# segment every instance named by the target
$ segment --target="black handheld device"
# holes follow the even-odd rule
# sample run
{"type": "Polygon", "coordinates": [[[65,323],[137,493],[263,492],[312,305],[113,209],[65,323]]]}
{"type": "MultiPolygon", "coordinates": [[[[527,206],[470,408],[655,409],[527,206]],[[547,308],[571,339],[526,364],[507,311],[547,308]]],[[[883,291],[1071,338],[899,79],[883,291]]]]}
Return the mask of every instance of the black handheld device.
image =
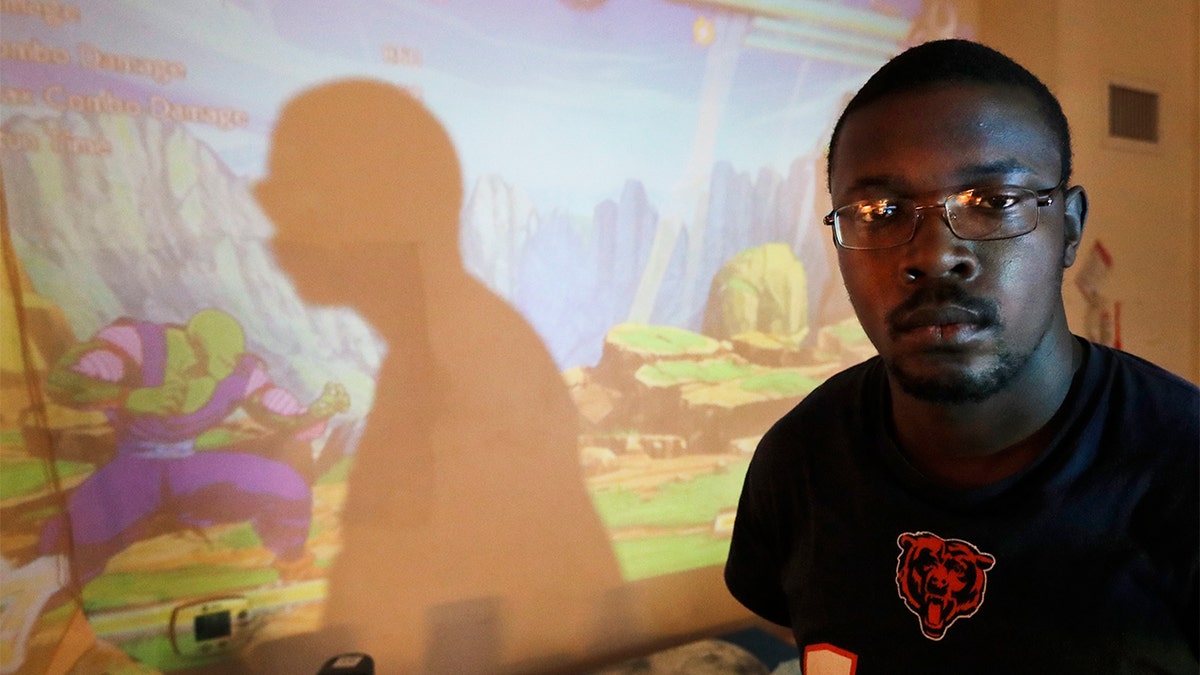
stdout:
{"type": "Polygon", "coordinates": [[[344,653],[330,658],[322,667],[317,675],[374,675],[375,671],[373,659],[369,655],[362,653],[344,653]]]}

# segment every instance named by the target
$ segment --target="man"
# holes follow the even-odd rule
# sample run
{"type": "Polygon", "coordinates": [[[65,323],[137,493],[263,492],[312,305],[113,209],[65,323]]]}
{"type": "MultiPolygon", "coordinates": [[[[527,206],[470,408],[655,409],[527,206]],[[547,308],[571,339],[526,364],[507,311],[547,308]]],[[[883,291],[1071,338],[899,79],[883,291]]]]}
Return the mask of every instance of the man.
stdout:
{"type": "Polygon", "coordinates": [[[1084,189],[1070,185],[1071,156],[1067,123],[1055,98],[1033,75],[1000,53],[967,41],[947,40],[916,46],[887,63],[852,99],[835,128],[828,155],[833,212],[828,216],[848,297],[879,355],[831,378],[766,433],[748,470],[726,568],[726,583],[734,596],[759,615],[792,628],[807,675],[890,672],[1012,673],[1197,672],[1199,411],[1198,388],[1136,357],[1087,342],[1069,333],[1061,293],[1062,271],[1074,262],[1088,209],[1084,189]]]}

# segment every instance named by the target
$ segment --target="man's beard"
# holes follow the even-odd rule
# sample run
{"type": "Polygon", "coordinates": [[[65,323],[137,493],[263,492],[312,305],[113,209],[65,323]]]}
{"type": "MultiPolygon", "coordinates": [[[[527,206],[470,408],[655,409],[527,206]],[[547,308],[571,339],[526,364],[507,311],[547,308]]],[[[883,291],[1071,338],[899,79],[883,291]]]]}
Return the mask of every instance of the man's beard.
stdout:
{"type": "Polygon", "coordinates": [[[901,365],[893,361],[885,361],[885,366],[890,377],[908,394],[916,398],[933,403],[946,404],[960,404],[981,402],[1004,389],[1024,368],[1031,358],[1032,354],[1019,354],[1003,349],[995,355],[995,361],[981,372],[954,371],[939,375],[922,375],[909,372],[901,365]]]}
{"type": "MultiPolygon", "coordinates": [[[[889,374],[904,391],[915,398],[938,404],[957,404],[981,402],[1002,390],[1024,369],[1032,356],[1032,350],[1027,353],[1016,353],[1002,340],[997,344],[990,363],[978,371],[949,368],[943,373],[923,374],[910,371],[897,359],[884,359],[889,374]]],[[[973,312],[980,326],[993,328],[999,332],[1003,330],[999,308],[994,302],[972,296],[960,287],[952,284],[938,284],[919,289],[891,312],[887,319],[891,336],[895,337],[909,325],[908,316],[921,308],[951,305],[973,312]]],[[[946,357],[953,360],[953,352],[948,352],[946,357]]]]}

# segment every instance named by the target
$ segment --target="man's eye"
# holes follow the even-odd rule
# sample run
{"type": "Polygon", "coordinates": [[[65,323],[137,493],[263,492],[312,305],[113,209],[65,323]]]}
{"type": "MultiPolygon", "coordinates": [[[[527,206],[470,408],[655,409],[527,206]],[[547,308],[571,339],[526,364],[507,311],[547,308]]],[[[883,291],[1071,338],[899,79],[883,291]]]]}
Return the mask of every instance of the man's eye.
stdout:
{"type": "Polygon", "coordinates": [[[983,192],[979,190],[959,196],[959,201],[965,206],[976,209],[1001,211],[1013,208],[1020,204],[1025,196],[1017,192],[991,191],[983,192]]]}
{"type": "Polygon", "coordinates": [[[884,201],[877,201],[875,202],[865,202],[860,205],[856,214],[859,221],[867,223],[884,223],[895,218],[899,213],[900,209],[898,205],[892,202],[884,201]]]}

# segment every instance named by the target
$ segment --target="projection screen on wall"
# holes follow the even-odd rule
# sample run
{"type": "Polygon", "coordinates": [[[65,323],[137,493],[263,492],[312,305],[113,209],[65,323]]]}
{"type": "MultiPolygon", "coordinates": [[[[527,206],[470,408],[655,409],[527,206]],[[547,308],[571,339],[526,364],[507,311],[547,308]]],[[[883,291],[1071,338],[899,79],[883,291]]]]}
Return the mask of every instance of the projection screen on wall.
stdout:
{"type": "MultiPolygon", "coordinates": [[[[381,411],[373,408],[379,367],[392,345],[352,307],[323,307],[307,302],[271,250],[273,224],[255,199],[252,187],[266,175],[274,124],[287,101],[312,86],[347,78],[373,78],[401,87],[428,108],[448,132],[461,165],[463,193],[458,239],[462,268],[515,310],[540,338],[578,412],[577,483],[586,490],[626,582],[723,563],[741,480],[757,439],[770,424],[829,375],[872,354],[844,296],[822,216],[829,208],[823,173],[828,132],[841,106],[874,69],[909,44],[963,33],[951,5],[930,0],[542,0],[514,3],[459,0],[43,2],[4,0],[0,140],[7,211],[6,303],[22,307],[22,322],[4,327],[4,472],[3,493],[5,566],[14,568],[42,551],[54,511],[45,509],[53,478],[67,494],[97,486],[99,472],[130,451],[129,431],[111,406],[146,379],[152,335],[187,335],[196,359],[227,349],[251,355],[275,393],[255,402],[284,417],[312,416],[271,461],[292,466],[313,500],[307,543],[319,569],[337,557],[338,512],[362,432],[381,411]],[[21,434],[32,425],[29,377],[45,384],[49,449],[21,434]]],[[[93,561],[83,593],[94,622],[146,602],[169,602],[189,594],[187,573],[206,577],[212,590],[252,588],[275,580],[266,566],[242,562],[251,550],[286,558],[244,511],[222,518],[167,517],[167,527],[126,542],[96,531],[115,551],[93,561]],[[199,564],[196,552],[161,534],[202,529],[210,544],[199,564]],[[153,597],[132,596],[116,574],[141,580],[153,597]]],[[[152,449],[161,456],[276,443],[269,428],[242,412],[210,421],[152,449]]],[[[208,401],[193,381],[186,395],[208,401]]]]}

